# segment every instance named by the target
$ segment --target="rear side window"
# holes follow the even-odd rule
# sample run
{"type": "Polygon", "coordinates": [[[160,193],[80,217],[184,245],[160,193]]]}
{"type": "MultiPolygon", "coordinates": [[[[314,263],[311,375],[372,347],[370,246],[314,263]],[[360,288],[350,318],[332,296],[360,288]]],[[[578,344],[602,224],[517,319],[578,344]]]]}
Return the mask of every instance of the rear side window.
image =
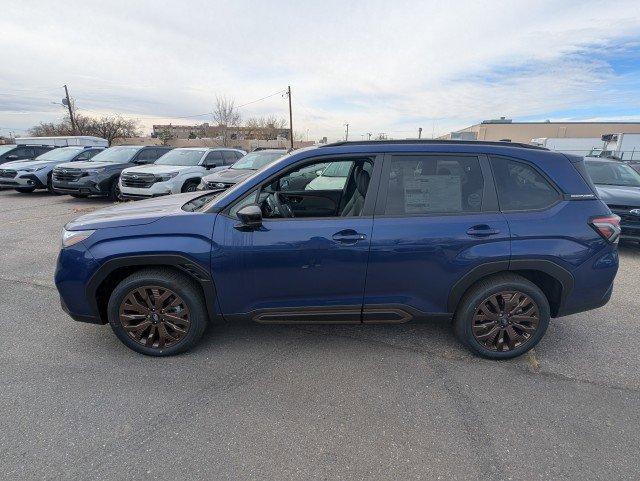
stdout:
{"type": "Polygon", "coordinates": [[[522,162],[500,157],[492,157],[491,162],[501,211],[522,211],[543,209],[552,205],[558,201],[560,196],[558,192],[551,183],[547,180],[535,169],[531,166],[522,162]]]}
{"type": "Polygon", "coordinates": [[[400,156],[392,158],[387,180],[388,186],[385,215],[401,215],[463,213],[480,212],[482,208],[484,182],[478,158],[471,156],[448,156],[427,155],[423,156],[400,156]]]}

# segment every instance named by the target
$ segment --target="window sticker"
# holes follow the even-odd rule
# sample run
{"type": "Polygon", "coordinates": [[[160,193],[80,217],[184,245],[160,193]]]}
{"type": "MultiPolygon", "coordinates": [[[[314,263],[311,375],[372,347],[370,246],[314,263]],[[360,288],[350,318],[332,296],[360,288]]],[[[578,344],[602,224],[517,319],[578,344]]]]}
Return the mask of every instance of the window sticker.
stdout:
{"type": "Polygon", "coordinates": [[[421,175],[405,180],[404,185],[405,213],[446,212],[460,212],[462,208],[461,181],[460,176],[454,175],[421,175]]]}

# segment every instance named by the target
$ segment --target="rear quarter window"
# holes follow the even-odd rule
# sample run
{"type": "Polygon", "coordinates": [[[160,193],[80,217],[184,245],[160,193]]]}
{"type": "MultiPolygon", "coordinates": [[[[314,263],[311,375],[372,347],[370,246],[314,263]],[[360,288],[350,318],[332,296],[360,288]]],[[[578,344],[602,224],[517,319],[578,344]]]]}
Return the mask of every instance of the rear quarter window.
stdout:
{"type": "Polygon", "coordinates": [[[501,157],[492,157],[490,159],[500,207],[500,211],[516,211],[539,210],[550,207],[560,200],[561,196],[556,187],[532,166],[525,162],[501,157]]]}

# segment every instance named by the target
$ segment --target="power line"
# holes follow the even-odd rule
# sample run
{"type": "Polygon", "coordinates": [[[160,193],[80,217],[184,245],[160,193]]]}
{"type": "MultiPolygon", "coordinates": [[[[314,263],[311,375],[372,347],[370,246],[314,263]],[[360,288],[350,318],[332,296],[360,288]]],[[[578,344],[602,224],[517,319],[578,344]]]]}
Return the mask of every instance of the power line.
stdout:
{"type": "Polygon", "coordinates": [[[267,96],[254,100],[250,102],[237,106],[238,109],[251,104],[256,103],[279,94],[287,93],[289,89],[284,89],[267,96]]]}

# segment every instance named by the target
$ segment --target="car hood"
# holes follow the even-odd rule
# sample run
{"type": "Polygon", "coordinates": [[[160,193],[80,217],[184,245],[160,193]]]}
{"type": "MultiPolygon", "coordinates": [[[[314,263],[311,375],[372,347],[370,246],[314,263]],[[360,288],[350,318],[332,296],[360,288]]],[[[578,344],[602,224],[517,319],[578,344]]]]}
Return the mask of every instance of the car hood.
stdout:
{"type": "Polygon", "coordinates": [[[56,167],[60,168],[79,169],[94,169],[113,166],[118,165],[123,165],[111,162],[77,161],[75,162],[69,162],[62,164],[60,164],[56,167]]]}
{"type": "Polygon", "coordinates": [[[634,207],[640,207],[640,187],[615,186],[598,184],[596,186],[599,196],[606,204],[617,205],[622,205],[634,207]]]}
{"type": "Polygon", "coordinates": [[[178,194],[133,202],[122,203],[81,216],[68,223],[65,227],[66,230],[84,230],[149,224],[167,215],[178,212],[182,212],[181,207],[190,200],[204,194],[201,192],[178,194]]]}
{"type": "Polygon", "coordinates": [[[229,168],[221,171],[217,171],[202,178],[202,180],[208,182],[213,182],[236,183],[246,179],[258,171],[255,170],[241,169],[233,169],[229,168]]]}
{"type": "Polygon", "coordinates": [[[32,168],[39,167],[45,165],[50,165],[51,163],[55,163],[55,161],[26,161],[20,160],[22,161],[14,161],[3,163],[2,166],[3,169],[20,170],[28,168],[32,168]]]}
{"type": "Polygon", "coordinates": [[[192,169],[197,166],[186,166],[164,165],[149,164],[149,165],[130,167],[122,171],[128,173],[132,172],[152,174],[163,174],[173,172],[179,172],[187,170],[192,169]]]}

